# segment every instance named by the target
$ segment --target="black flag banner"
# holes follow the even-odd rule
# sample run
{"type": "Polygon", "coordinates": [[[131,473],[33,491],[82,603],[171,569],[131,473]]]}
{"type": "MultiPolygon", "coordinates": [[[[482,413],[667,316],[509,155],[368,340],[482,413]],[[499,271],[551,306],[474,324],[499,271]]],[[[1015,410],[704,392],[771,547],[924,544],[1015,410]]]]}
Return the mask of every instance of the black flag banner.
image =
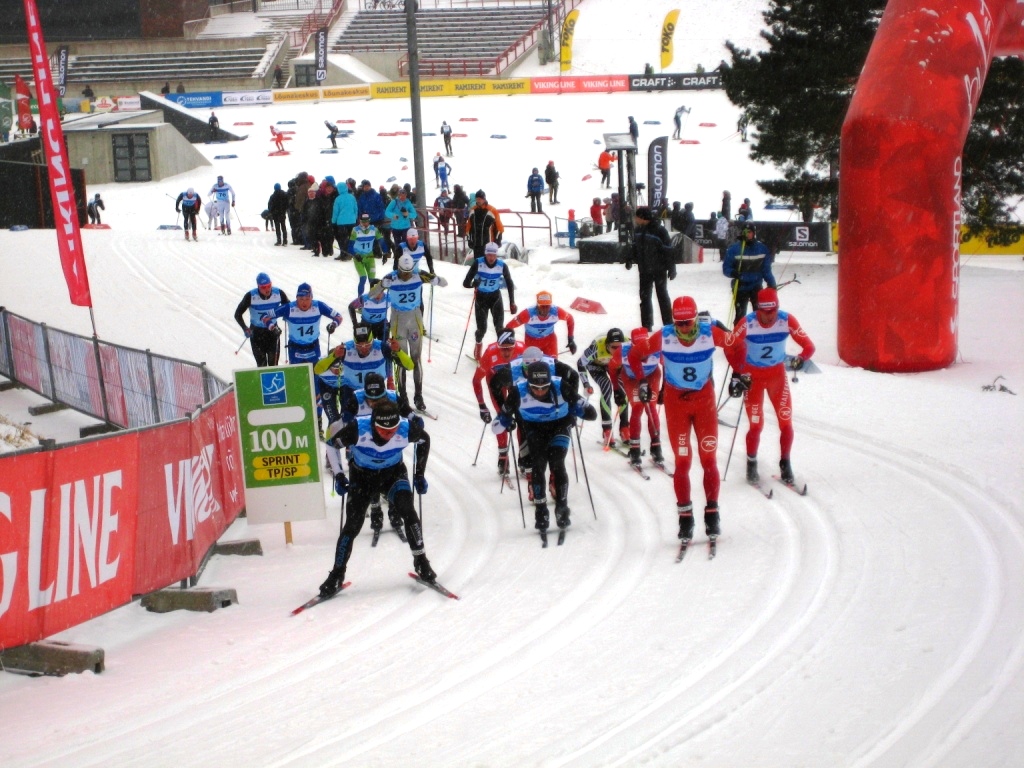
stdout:
{"type": "Polygon", "coordinates": [[[322,83],[326,81],[327,75],[327,45],[328,27],[321,27],[316,31],[315,50],[316,78],[317,83],[322,83]]]}

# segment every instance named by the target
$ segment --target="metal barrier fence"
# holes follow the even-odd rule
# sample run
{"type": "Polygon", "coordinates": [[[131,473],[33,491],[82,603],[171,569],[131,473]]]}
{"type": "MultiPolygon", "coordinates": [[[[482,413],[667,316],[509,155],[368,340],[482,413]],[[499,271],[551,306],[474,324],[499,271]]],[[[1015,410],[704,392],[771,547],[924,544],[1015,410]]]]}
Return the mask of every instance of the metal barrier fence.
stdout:
{"type": "Polygon", "coordinates": [[[184,417],[230,388],[229,384],[217,378],[203,365],[110,343],[52,328],[12,313],[0,306],[0,373],[54,402],[64,404],[116,427],[131,428],[154,425],[184,417]]]}

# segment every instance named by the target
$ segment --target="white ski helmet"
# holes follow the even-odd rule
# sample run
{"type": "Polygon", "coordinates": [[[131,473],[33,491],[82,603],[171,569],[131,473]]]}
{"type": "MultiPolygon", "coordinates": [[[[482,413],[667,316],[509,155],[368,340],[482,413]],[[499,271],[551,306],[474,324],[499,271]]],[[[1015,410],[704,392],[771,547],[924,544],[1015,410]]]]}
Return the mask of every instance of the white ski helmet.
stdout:
{"type": "Polygon", "coordinates": [[[399,258],[397,264],[398,270],[402,272],[410,272],[413,270],[414,264],[412,257],[406,253],[399,258]]]}

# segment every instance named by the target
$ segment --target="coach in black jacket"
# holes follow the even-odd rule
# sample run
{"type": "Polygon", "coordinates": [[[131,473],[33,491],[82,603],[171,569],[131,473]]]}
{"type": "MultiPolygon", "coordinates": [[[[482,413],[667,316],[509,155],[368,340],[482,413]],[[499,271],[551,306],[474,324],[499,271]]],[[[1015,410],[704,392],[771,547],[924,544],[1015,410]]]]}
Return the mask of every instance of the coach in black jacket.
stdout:
{"type": "Polygon", "coordinates": [[[631,269],[633,262],[638,265],[641,323],[649,332],[654,330],[652,298],[652,289],[656,290],[661,316],[662,325],[672,324],[671,301],[667,287],[667,279],[675,279],[676,273],[669,235],[648,207],[639,207],[635,213],[635,228],[632,258],[626,262],[626,269],[631,269]]]}

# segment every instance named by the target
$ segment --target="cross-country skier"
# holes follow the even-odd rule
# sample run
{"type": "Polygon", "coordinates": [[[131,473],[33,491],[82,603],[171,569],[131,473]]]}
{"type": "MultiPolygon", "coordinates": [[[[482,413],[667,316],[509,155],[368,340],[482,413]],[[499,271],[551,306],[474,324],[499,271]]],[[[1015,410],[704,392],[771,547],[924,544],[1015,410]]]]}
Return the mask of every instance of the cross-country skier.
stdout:
{"type": "Polygon", "coordinates": [[[513,297],[515,288],[507,264],[498,257],[499,246],[494,243],[488,243],[482,256],[475,259],[471,264],[463,283],[464,288],[473,288],[475,292],[475,312],[476,322],[474,358],[479,361],[482,349],[482,343],[486,330],[489,313],[497,336],[505,325],[504,318],[504,307],[500,291],[502,287],[506,288],[509,296],[509,311],[514,314],[518,311],[513,297]]]}
{"type": "Polygon", "coordinates": [[[367,507],[382,495],[389,499],[390,505],[403,520],[416,572],[424,581],[434,582],[437,576],[426,557],[421,525],[413,504],[413,487],[420,496],[428,491],[425,473],[431,440],[421,421],[414,422],[402,417],[396,404],[385,401],[374,409],[371,416],[359,418],[347,425],[336,422],[330,427],[328,456],[334,476],[335,491],[342,496],[348,495],[343,524],[337,542],[332,569],[320,588],[321,596],[327,597],[336,593],[342,586],[354,543],[365,521],[367,507]],[[403,460],[404,448],[414,445],[413,483],[409,482],[408,470],[403,460]],[[351,459],[348,465],[351,481],[342,468],[340,449],[351,449],[351,459]]]}
{"type": "Polygon", "coordinates": [[[176,212],[181,212],[183,215],[183,221],[185,233],[185,239],[189,240],[189,230],[191,225],[192,236],[193,240],[197,239],[196,232],[197,228],[196,223],[198,213],[202,205],[202,198],[194,192],[194,188],[190,187],[186,191],[181,193],[176,200],[176,212]]]}
{"type": "Polygon", "coordinates": [[[617,404],[621,440],[628,448],[629,440],[629,425],[625,394],[623,390],[613,390],[607,367],[615,354],[621,350],[624,340],[624,333],[619,328],[611,328],[605,335],[596,337],[578,359],[577,366],[581,379],[581,384],[589,396],[594,390],[590,380],[596,385],[600,394],[599,402],[602,424],[604,444],[609,447],[614,446],[612,404],[617,404]]]}
{"type": "Polygon", "coordinates": [[[574,319],[572,314],[560,307],[553,305],[551,292],[542,291],[536,295],[536,305],[523,310],[512,318],[507,327],[513,329],[523,325],[525,329],[525,345],[536,346],[546,355],[558,357],[558,342],[555,333],[555,325],[560,321],[565,321],[567,329],[567,346],[571,354],[576,354],[577,346],[574,340],[574,319]]]}
{"type": "Polygon", "coordinates": [[[252,354],[258,367],[277,366],[279,357],[281,329],[277,323],[272,321],[269,327],[264,321],[274,308],[289,304],[289,300],[284,292],[273,285],[268,273],[262,272],[256,276],[256,287],[245,294],[239,303],[234,314],[234,318],[250,341],[252,354]],[[248,313],[248,322],[244,319],[248,313]]]}
{"type": "Polygon", "coordinates": [[[764,288],[757,295],[757,308],[738,323],[729,340],[730,344],[744,344],[745,362],[730,382],[730,396],[743,396],[746,387],[744,406],[750,423],[746,438],[747,468],[747,481],[753,483],[758,483],[757,452],[764,423],[763,400],[766,391],[774,408],[780,430],[780,475],[783,482],[792,484],[794,480],[790,457],[794,434],[792,423],[792,400],[785,369],[786,341],[791,336],[801,348],[799,356],[793,358],[790,369],[799,371],[815,352],[815,345],[794,316],[779,309],[778,295],[775,288],[764,288]],[[749,385],[744,381],[742,374],[749,374],[749,385]]]}
{"type": "MultiPolygon", "coordinates": [[[[640,441],[642,416],[646,413],[650,445],[650,457],[661,465],[664,461],[660,438],[660,421],[657,405],[661,384],[660,353],[651,349],[648,331],[642,326],[631,331],[631,337],[613,357],[608,367],[609,376],[614,390],[623,390],[630,407],[629,450],[629,460],[635,467],[641,464],[640,441]]],[[[623,399],[616,395],[616,405],[623,399]]]]}
{"type": "Polygon", "coordinates": [[[219,221],[219,225],[221,234],[231,235],[230,208],[235,206],[235,194],[233,188],[228,184],[224,182],[223,176],[218,176],[216,182],[211,188],[208,194],[212,196],[216,204],[216,214],[219,221]]]}
{"type": "MultiPolygon", "coordinates": [[[[482,383],[486,382],[495,411],[499,411],[507,398],[508,388],[511,384],[511,379],[507,377],[505,386],[498,385],[496,390],[494,381],[501,378],[496,374],[508,369],[512,360],[521,356],[525,348],[524,343],[516,340],[514,331],[507,328],[500,333],[496,342],[488,345],[481,358],[473,377],[472,383],[482,421],[486,424],[492,421],[491,413],[484,400],[482,383]]],[[[497,438],[499,452],[498,465],[499,474],[509,474],[509,445],[507,432],[502,432],[497,438]]]]}

